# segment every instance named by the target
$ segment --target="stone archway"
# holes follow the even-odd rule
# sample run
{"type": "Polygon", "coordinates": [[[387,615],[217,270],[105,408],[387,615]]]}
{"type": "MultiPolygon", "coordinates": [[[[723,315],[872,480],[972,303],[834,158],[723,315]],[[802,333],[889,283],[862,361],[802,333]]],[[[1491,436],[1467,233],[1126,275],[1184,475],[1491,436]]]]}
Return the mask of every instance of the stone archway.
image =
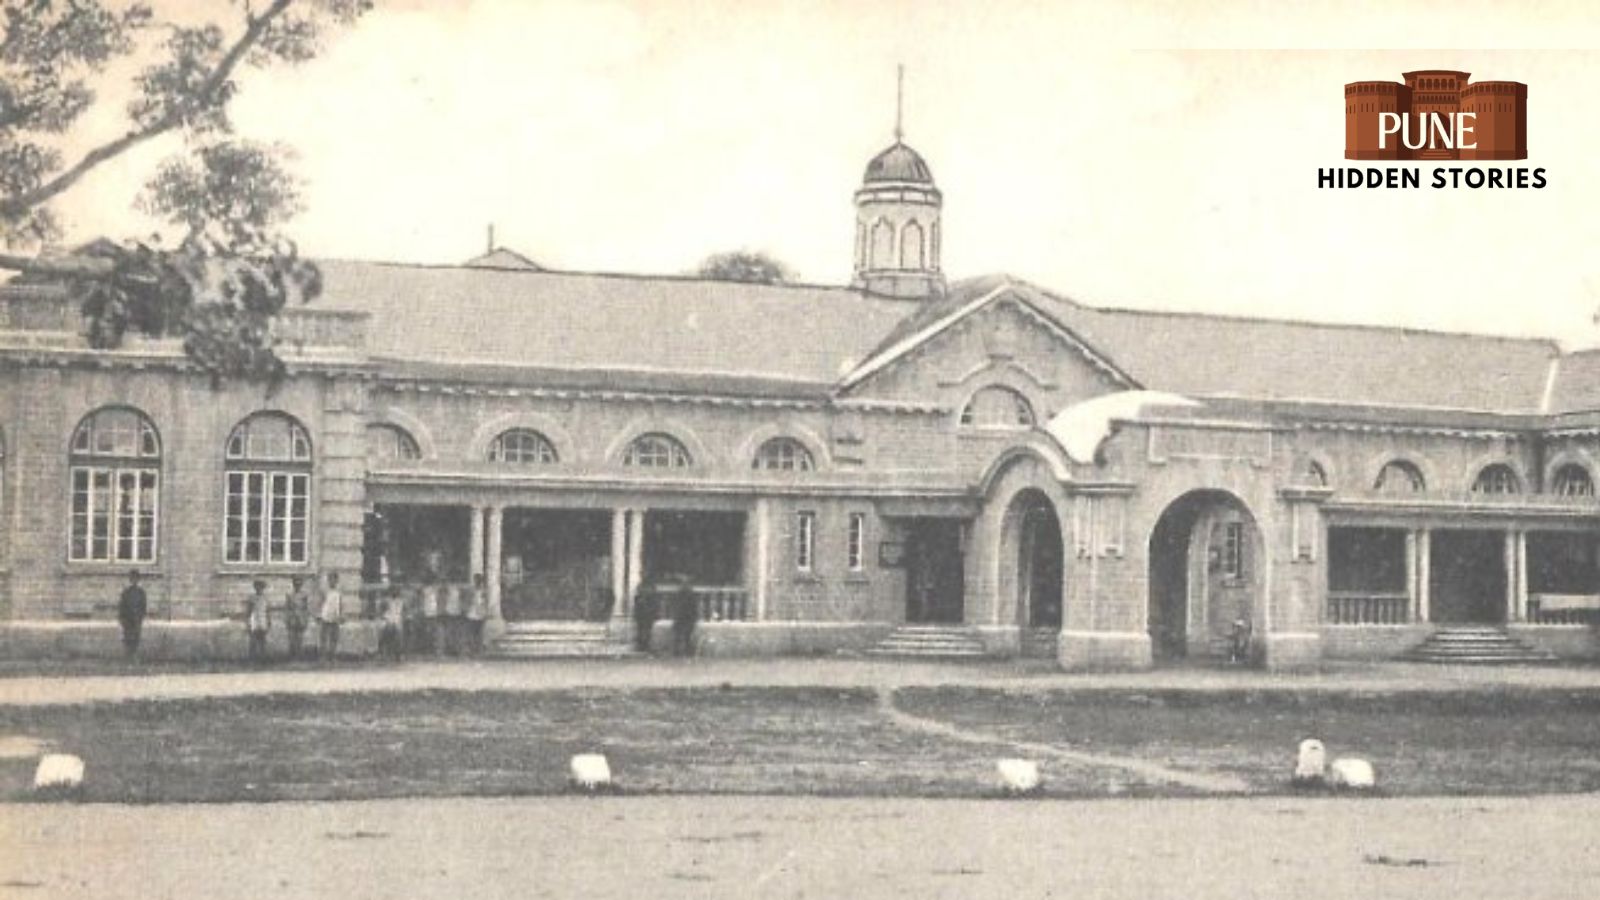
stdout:
{"type": "Polygon", "coordinates": [[[1229,639],[1239,622],[1245,623],[1255,634],[1254,646],[1259,646],[1266,561],[1261,532],[1255,517],[1239,497],[1221,490],[1203,489],[1184,494],[1167,506],[1152,531],[1149,546],[1148,626],[1154,660],[1161,661],[1226,656],[1229,639]]]}
{"type": "Polygon", "coordinates": [[[1064,544],[1061,522],[1049,497],[1036,487],[1017,492],[1008,506],[1001,550],[1001,565],[1014,566],[1015,577],[1012,582],[1018,623],[1022,628],[1040,631],[1059,632],[1063,621],[1064,544]]]}

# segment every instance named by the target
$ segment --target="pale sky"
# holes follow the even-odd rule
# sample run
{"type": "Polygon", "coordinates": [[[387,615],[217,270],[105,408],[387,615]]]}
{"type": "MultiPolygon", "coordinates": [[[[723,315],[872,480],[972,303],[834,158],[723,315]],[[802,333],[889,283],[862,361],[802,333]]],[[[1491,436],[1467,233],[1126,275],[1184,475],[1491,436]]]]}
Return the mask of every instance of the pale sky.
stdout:
{"type": "MultiPolygon", "coordinates": [[[[1592,317],[1600,302],[1599,52],[1563,49],[1440,50],[1436,47],[1535,48],[1600,47],[1600,8],[1591,2],[1275,2],[1271,0],[1129,0],[1125,2],[754,2],[750,0],[378,0],[378,9],[308,66],[247,78],[235,112],[242,136],[292,145],[309,207],[288,229],[309,255],[454,264],[482,252],[490,221],[501,243],[556,269],[680,274],[712,252],[745,247],[771,252],[813,283],[848,281],[854,223],[851,197],[868,159],[892,140],[895,64],[907,65],[906,140],[926,157],[944,194],[944,265],[953,279],[1003,270],[1087,303],[1550,336],[1579,346],[1600,342],[1592,317]],[[1343,165],[1343,83],[1438,67],[1529,84],[1529,160],[1498,165],[1546,168],[1544,190],[1319,191],[1317,168],[1343,165]]],[[[89,179],[60,205],[74,237],[140,235],[150,230],[128,203],[170,145],[146,148],[89,179]]]]}

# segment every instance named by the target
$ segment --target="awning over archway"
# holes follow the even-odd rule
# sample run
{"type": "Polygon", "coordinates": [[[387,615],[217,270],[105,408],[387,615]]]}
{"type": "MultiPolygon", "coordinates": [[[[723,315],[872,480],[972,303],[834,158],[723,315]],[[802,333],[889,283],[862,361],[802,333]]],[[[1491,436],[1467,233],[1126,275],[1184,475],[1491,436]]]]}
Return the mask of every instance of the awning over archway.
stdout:
{"type": "Polygon", "coordinates": [[[1152,410],[1199,407],[1199,402],[1180,395],[1160,391],[1136,390],[1103,395],[1067,407],[1046,423],[1045,429],[1062,448],[1072,461],[1079,464],[1092,464],[1100,445],[1113,434],[1115,421],[1135,420],[1152,410]]]}

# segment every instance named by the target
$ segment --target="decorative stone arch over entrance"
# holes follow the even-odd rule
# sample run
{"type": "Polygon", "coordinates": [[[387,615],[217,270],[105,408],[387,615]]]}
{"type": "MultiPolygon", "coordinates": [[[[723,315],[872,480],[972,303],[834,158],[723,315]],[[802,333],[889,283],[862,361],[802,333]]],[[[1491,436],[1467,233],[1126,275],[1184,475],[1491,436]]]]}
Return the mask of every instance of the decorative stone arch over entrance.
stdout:
{"type": "Polygon", "coordinates": [[[1065,580],[1068,507],[1063,481],[1070,478],[1065,462],[1047,448],[1029,444],[1015,447],[1000,455],[980,483],[985,499],[982,512],[975,521],[967,552],[967,624],[979,632],[991,652],[1017,653],[1029,650],[1053,657],[1055,638],[1067,617],[1065,580]]]}
{"type": "Polygon", "coordinates": [[[1248,628],[1252,634],[1252,661],[1260,659],[1261,636],[1265,629],[1265,587],[1269,562],[1258,520],[1241,498],[1229,492],[1215,489],[1198,489],[1181,495],[1164,509],[1151,533],[1149,547],[1148,627],[1153,657],[1157,662],[1216,656],[1227,659],[1230,637],[1237,628],[1248,628]]]}

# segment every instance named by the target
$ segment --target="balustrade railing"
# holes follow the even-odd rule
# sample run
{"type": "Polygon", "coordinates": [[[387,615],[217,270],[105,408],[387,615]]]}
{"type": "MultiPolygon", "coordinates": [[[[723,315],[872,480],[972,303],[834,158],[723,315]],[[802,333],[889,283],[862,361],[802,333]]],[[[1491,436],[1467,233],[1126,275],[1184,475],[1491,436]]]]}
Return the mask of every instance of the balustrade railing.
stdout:
{"type": "Polygon", "coordinates": [[[1334,625],[1396,625],[1407,624],[1411,621],[1410,598],[1404,593],[1352,592],[1329,592],[1327,621],[1334,625]]]}
{"type": "Polygon", "coordinates": [[[1527,610],[1527,621],[1532,624],[1545,625],[1585,625],[1600,621],[1600,595],[1536,593],[1528,595],[1527,610]]]}
{"type": "Polygon", "coordinates": [[[698,585],[691,588],[700,605],[700,617],[702,621],[746,621],[750,619],[749,596],[747,589],[740,586],[702,586],[698,585]]]}

